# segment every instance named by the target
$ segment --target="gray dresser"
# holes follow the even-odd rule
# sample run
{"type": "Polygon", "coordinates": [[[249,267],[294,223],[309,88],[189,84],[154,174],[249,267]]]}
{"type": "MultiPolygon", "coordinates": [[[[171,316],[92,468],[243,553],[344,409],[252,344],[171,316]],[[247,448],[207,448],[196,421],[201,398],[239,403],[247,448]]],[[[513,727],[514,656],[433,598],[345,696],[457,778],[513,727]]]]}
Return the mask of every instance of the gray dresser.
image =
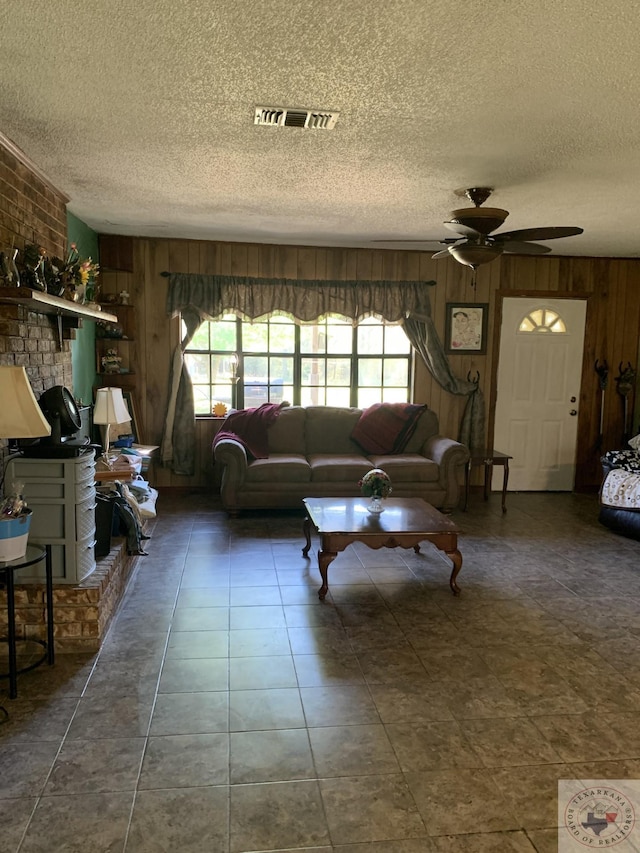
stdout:
{"type": "MultiPolygon", "coordinates": [[[[78,584],[94,571],[96,563],[94,549],[96,536],[95,517],[96,500],[95,479],[95,452],[91,449],[71,458],[36,458],[14,457],[8,463],[4,488],[11,488],[13,483],[21,483],[24,496],[33,512],[29,537],[30,543],[51,544],[54,583],[78,584]]],[[[44,580],[44,570],[36,567],[16,573],[16,580],[44,580]]]]}

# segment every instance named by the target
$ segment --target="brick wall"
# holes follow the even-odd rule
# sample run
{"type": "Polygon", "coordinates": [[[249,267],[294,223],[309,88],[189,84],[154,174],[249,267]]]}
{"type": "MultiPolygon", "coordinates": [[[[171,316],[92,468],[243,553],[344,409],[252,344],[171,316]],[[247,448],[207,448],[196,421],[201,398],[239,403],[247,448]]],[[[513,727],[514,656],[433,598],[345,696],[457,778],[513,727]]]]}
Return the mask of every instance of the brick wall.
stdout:
{"type": "MultiPolygon", "coordinates": [[[[54,188],[10,141],[0,136],[0,251],[10,252],[13,246],[21,251],[27,243],[42,245],[50,255],[63,256],[66,250],[67,232],[66,196],[54,188]]],[[[48,388],[59,384],[72,387],[70,338],[68,330],[61,348],[58,340],[57,321],[55,317],[34,313],[20,306],[0,304],[0,364],[25,366],[36,396],[48,388]]]]}
{"type": "Polygon", "coordinates": [[[69,330],[65,329],[61,348],[58,338],[56,318],[30,311],[20,305],[0,303],[0,365],[22,366],[26,368],[36,398],[45,390],[55,385],[63,385],[72,389],[72,372],[69,330]]]}
{"type": "MultiPolygon", "coordinates": [[[[51,255],[62,256],[66,250],[67,230],[66,197],[51,185],[32,163],[8,140],[0,134],[0,251],[10,252],[13,246],[21,251],[28,242],[43,246],[51,255]]],[[[0,303],[0,365],[16,365],[25,367],[36,397],[53,385],[63,385],[72,389],[71,330],[65,328],[61,347],[58,337],[57,319],[52,316],[33,312],[22,306],[0,303]]],[[[0,442],[0,462],[6,453],[6,442],[0,442]]]]}
{"type": "Polygon", "coordinates": [[[10,141],[0,136],[0,245],[3,250],[10,249],[12,245],[20,249],[29,243],[41,244],[49,254],[62,257],[66,248],[67,232],[66,197],[48,182],[18,149],[11,146],[10,141]]]}
{"type": "MultiPolygon", "coordinates": [[[[67,198],[47,181],[34,164],[0,133],[0,251],[10,251],[12,247],[22,248],[30,242],[44,247],[49,255],[63,257],[67,248],[67,198]]],[[[58,651],[96,651],[116,611],[135,561],[127,555],[124,540],[117,540],[109,555],[98,562],[96,570],[78,587],[55,585],[54,590],[55,643],[58,651]]],[[[16,365],[25,367],[36,397],[52,386],[61,385],[73,389],[70,340],[75,330],[65,325],[60,343],[56,316],[31,311],[22,305],[0,303],[0,365],[16,365]]],[[[46,636],[44,590],[41,584],[20,584],[16,590],[16,629],[20,638],[38,637],[42,639],[46,636]]],[[[0,588],[0,634],[6,626],[6,593],[0,588]]],[[[0,440],[0,471],[6,454],[6,441],[0,440]]]]}
{"type": "MultiPolygon", "coordinates": [[[[110,554],[98,561],[95,571],[78,586],[54,585],[53,601],[54,611],[54,641],[56,653],[91,652],[98,651],[119,605],[138,558],[127,555],[125,539],[114,539],[110,554]]],[[[20,640],[46,640],[46,594],[44,584],[32,583],[18,583],[15,589],[16,636],[20,640]]],[[[6,592],[0,588],[0,633],[7,634],[6,592]]]]}

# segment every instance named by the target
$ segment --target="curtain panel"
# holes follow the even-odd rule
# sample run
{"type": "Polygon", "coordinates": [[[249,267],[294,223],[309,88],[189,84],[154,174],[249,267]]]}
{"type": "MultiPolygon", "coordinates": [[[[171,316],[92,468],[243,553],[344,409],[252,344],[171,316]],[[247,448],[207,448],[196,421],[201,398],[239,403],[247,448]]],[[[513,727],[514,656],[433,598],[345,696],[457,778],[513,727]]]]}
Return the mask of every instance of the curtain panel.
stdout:
{"type": "Polygon", "coordinates": [[[180,315],[187,322],[188,332],[174,355],[170,381],[169,404],[162,442],[162,461],[178,474],[193,475],[195,462],[195,421],[191,383],[184,362],[183,353],[201,321],[219,319],[225,314],[234,314],[246,320],[256,320],[279,310],[298,322],[314,322],[330,314],[339,315],[356,323],[372,315],[382,316],[385,321],[401,324],[414,348],[438,383],[450,393],[469,396],[462,422],[459,440],[472,447],[480,447],[484,442],[484,406],[482,394],[477,385],[456,378],[453,374],[431,317],[429,289],[436,281],[350,281],[304,280],[176,273],[168,275],[167,315],[174,317],[180,315]]]}
{"type": "Polygon", "coordinates": [[[198,313],[187,307],[181,315],[187,331],[173,353],[169,381],[169,400],[161,444],[161,459],[163,466],[169,467],[177,474],[192,476],[195,472],[195,409],[192,382],[184,361],[184,351],[193,338],[202,321],[198,313]]]}

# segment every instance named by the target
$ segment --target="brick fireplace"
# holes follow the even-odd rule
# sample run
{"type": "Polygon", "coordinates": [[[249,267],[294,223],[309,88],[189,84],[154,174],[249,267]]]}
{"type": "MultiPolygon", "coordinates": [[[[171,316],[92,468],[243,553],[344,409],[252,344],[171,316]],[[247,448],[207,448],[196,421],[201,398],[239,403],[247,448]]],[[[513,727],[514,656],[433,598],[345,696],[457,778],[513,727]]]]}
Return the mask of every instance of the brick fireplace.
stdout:
{"type": "MultiPolygon", "coordinates": [[[[50,183],[34,164],[9,140],[0,133],[0,251],[22,250],[27,243],[42,246],[52,256],[64,257],[67,248],[67,197],[50,183]]],[[[136,559],[127,556],[124,540],[116,540],[110,554],[98,562],[96,570],[79,586],[57,585],[53,590],[56,652],[96,651],[117,608],[136,559]]],[[[60,340],[57,317],[35,311],[18,304],[0,302],[0,365],[25,367],[36,398],[48,388],[58,385],[73,388],[71,344],[75,330],[65,322],[60,340]]],[[[46,638],[45,620],[44,586],[36,583],[24,583],[16,587],[16,614],[18,635],[23,638],[46,638]]],[[[6,622],[6,599],[4,591],[0,590],[0,634],[6,622]]],[[[4,472],[7,454],[7,443],[0,439],[0,463],[4,472]]]]}
{"type": "MultiPolygon", "coordinates": [[[[34,165],[28,165],[21,159],[19,150],[0,134],[0,251],[11,251],[12,247],[22,250],[25,245],[32,243],[43,247],[53,256],[63,256],[66,250],[67,230],[66,196],[50,184],[34,165]]],[[[0,364],[25,367],[36,396],[54,385],[72,386],[72,374],[70,341],[72,332],[67,329],[60,347],[55,318],[30,311],[21,306],[0,304],[0,364]]]]}
{"type": "MultiPolygon", "coordinates": [[[[136,558],[128,557],[124,540],[115,540],[114,545],[108,555],[97,562],[96,570],[79,585],[54,585],[54,633],[56,653],[93,652],[98,650],[118,606],[134,567],[136,558]]],[[[45,586],[38,583],[17,583],[15,589],[16,632],[20,639],[46,639],[45,586]]],[[[0,634],[7,634],[6,594],[0,590],[0,634]]]]}

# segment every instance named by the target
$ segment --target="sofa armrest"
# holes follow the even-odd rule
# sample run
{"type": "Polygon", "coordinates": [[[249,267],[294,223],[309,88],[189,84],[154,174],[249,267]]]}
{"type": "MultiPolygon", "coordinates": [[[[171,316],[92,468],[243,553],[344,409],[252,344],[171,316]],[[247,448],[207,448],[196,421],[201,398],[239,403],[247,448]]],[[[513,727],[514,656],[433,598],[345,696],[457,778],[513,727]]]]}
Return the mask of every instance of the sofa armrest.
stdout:
{"type": "Polygon", "coordinates": [[[422,449],[422,454],[435,462],[441,466],[456,466],[466,464],[470,456],[469,450],[466,446],[452,439],[438,435],[433,435],[425,443],[422,449]]]}
{"type": "Polygon", "coordinates": [[[458,504],[460,483],[458,477],[458,470],[466,464],[470,457],[469,449],[464,445],[452,439],[438,435],[434,435],[427,440],[422,450],[423,455],[437,463],[439,467],[440,476],[439,480],[446,493],[442,508],[445,511],[451,511],[458,504]]]}
{"type": "Polygon", "coordinates": [[[246,476],[248,461],[246,450],[241,443],[232,439],[223,439],[217,443],[213,449],[214,463],[223,466],[220,494],[224,508],[232,508],[237,506],[237,492],[243,486],[246,476]]]}

